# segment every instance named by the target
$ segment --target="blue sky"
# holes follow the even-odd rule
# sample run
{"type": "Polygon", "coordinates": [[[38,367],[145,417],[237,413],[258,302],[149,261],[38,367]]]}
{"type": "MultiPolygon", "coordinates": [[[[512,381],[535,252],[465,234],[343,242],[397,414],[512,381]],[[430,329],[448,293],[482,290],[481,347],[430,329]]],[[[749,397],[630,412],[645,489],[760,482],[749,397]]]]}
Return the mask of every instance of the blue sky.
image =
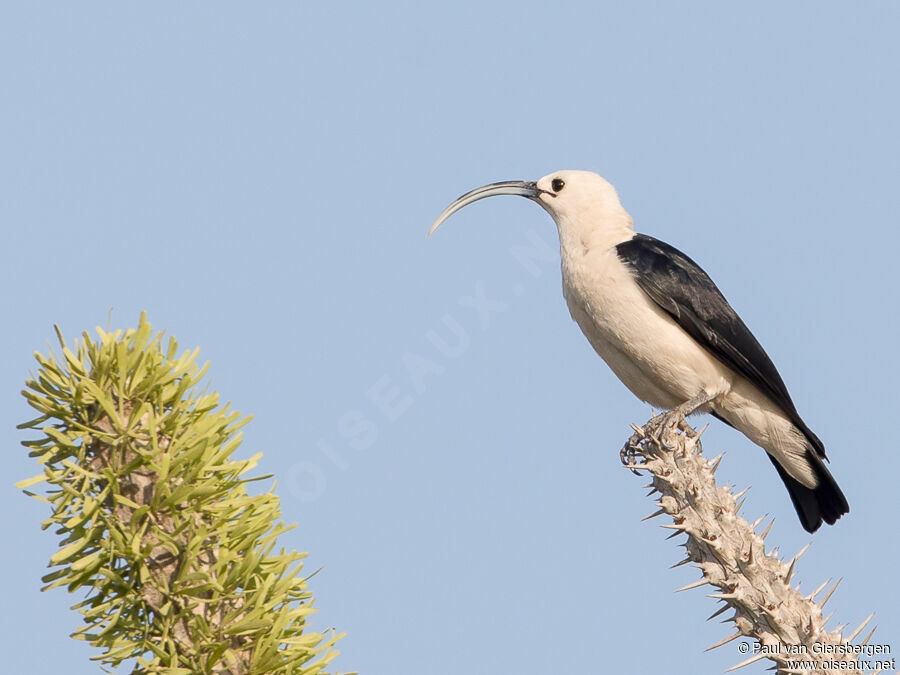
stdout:
{"type": "Polygon", "coordinates": [[[652,414],[615,379],[571,322],[561,296],[555,227],[544,213],[526,200],[495,199],[467,208],[426,242],[431,219],[463,191],[496,180],[534,179],[563,167],[595,170],[615,184],[638,229],[685,250],[707,270],[771,354],[806,421],[823,439],[853,511],[811,537],[801,529],[782,484],[760,449],[714,420],[704,439],[708,456],[727,451],[717,477],[750,490],[745,514],[777,516],[770,538],[788,556],[813,541],[795,573],[809,591],[830,576],[845,580],[830,602],[838,622],[855,625],[875,610],[879,643],[900,639],[896,481],[897,337],[897,268],[900,160],[897,2],[518,2],[490,3],[192,3],[188,4],[6,3],[0,10],[0,220],[3,224],[2,431],[8,453],[5,485],[0,491],[5,546],[0,641],[9,673],[96,673],[89,648],[66,637],[79,622],[67,593],[37,591],[56,539],[38,528],[46,510],[11,486],[36,471],[14,426],[31,415],[19,394],[36,349],[47,349],[55,322],[71,337],[96,326],[133,327],[140,312],[211,362],[211,384],[238,409],[253,416],[241,454],[265,453],[260,470],[277,474],[285,520],[299,523],[284,544],[310,552],[309,569],[324,568],[310,581],[321,610],[313,623],[347,632],[335,668],[366,673],[548,672],[719,672],[742,659],[735,643],[707,654],[703,650],[732,631],[705,618],[717,607],[701,590],[673,594],[699,574],[689,567],[667,568],[682,557],[656,521],[638,522],[654,507],[616,455],[635,423],[652,414]]]}

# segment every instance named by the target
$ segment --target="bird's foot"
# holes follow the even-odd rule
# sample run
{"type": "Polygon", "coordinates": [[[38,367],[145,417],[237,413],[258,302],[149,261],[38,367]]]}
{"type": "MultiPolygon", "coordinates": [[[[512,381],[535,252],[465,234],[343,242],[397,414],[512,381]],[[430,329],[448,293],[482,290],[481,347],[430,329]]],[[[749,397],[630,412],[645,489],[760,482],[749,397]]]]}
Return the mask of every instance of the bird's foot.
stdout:
{"type": "Polygon", "coordinates": [[[660,414],[651,419],[645,427],[648,431],[652,429],[657,435],[670,429],[675,432],[679,431],[693,438],[697,433],[686,423],[686,416],[698,411],[705,410],[705,406],[715,399],[719,392],[715,391],[711,392],[704,391],[696,396],[676,407],[660,414]]]}
{"type": "Polygon", "coordinates": [[[633,426],[635,432],[629,439],[620,452],[620,459],[623,465],[629,468],[636,475],[640,475],[635,467],[638,463],[638,459],[644,456],[641,447],[641,443],[646,436],[643,430],[639,427],[633,426]]]}
{"type": "Polygon", "coordinates": [[[686,422],[686,414],[682,408],[679,407],[674,409],[661,413],[652,418],[644,427],[646,433],[653,436],[663,442],[664,446],[669,444],[662,440],[666,438],[671,434],[677,435],[680,432],[688,437],[692,437],[696,436],[696,431],[686,422]]]}
{"type": "Polygon", "coordinates": [[[635,432],[629,439],[620,452],[620,461],[634,473],[639,475],[636,468],[640,464],[639,459],[645,457],[643,443],[650,435],[665,446],[669,445],[662,439],[670,433],[676,434],[680,432],[692,438],[698,435],[686,421],[686,415],[694,411],[697,406],[695,401],[690,401],[685,404],[659,414],[650,419],[643,427],[633,426],[635,432]]]}
{"type": "Polygon", "coordinates": [[[670,429],[676,430],[687,431],[690,427],[687,425],[684,412],[678,408],[676,408],[656,415],[647,423],[646,428],[650,431],[657,433],[670,429]]]}

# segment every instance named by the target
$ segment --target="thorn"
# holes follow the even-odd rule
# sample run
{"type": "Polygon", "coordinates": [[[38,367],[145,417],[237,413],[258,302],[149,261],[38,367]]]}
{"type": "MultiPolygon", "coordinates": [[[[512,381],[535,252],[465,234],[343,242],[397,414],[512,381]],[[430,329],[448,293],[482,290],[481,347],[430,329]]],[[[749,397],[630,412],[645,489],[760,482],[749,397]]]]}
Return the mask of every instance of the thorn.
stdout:
{"type": "Polygon", "coordinates": [[[810,594],[806,596],[808,600],[813,600],[827,585],[831,583],[832,579],[833,578],[829,578],[819,586],[810,594]]]}
{"type": "Polygon", "coordinates": [[[631,427],[635,432],[636,433],[643,438],[645,437],[645,433],[643,429],[632,423],[633,424],[630,424],[631,427]]]}
{"type": "Polygon", "coordinates": [[[740,512],[745,502],[745,499],[741,499],[739,503],[736,505],[734,513],[737,514],[740,512]]]}
{"type": "MultiPolygon", "coordinates": [[[[823,627],[827,624],[830,619],[834,616],[834,612],[831,612],[828,616],[824,618],[822,623],[823,627]]],[[[836,628],[834,632],[838,632],[836,628]]]]}
{"type": "Polygon", "coordinates": [[[734,495],[735,500],[737,500],[744,496],[749,490],[751,486],[748,486],[748,487],[738,493],[734,495]]]}
{"type": "Polygon", "coordinates": [[[730,672],[751,664],[759,660],[768,656],[766,653],[763,652],[751,657],[740,663],[725,670],[724,672],[730,672]]]}
{"type": "Polygon", "coordinates": [[[629,469],[633,471],[635,471],[639,469],[647,470],[647,467],[643,464],[623,464],[622,466],[627,469],[629,469]]]}
{"type": "Polygon", "coordinates": [[[874,633],[878,626],[876,625],[868,634],[864,640],[859,644],[863,645],[866,645],[874,633]]]}
{"type": "Polygon", "coordinates": [[[725,604],[706,619],[708,621],[720,615],[729,609],[731,605],[725,604]]]}
{"type": "Polygon", "coordinates": [[[753,547],[752,540],[749,545],[748,558],[747,564],[749,565],[753,565],[753,547]]]}
{"type": "Polygon", "coordinates": [[[714,593],[706,595],[708,597],[723,600],[730,600],[736,597],[734,593],[714,593]]]}
{"type": "Polygon", "coordinates": [[[653,483],[652,482],[648,484],[644,486],[643,485],[643,489],[654,489],[655,491],[655,487],[653,483]]]}
{"type": "Polygon", "coordinates": [[[672,569],[690,562],[694,562],[691,556],[687,556],[686,558],[672,565],[671,565],[669,569],[672,569]]]}
{"type": "Polygon", "coordinates": [[[826,603],[830,598],[842,581],[841,577],[833,586],[828,592],[825,596],[818,604],[820,608],[823,608],[826,603]]]}
{"type": "Polygon", "coordinates": [[[874,616],[874,611],[859,625],[847,639],[848,642],[852,642],[859,634],[863,629],[871,620],[874,616]]]}
{"type": "Polygon", "coordinates": [[[653,518],[663,514],[667,512],[665,510],[664,508],[660,508],[660,509],[648,515],[641,519],[641,522],[646,521],[653,518]]]}
{"type": "Polygon", "coordinates": [[[764,515],[760,517],[751,525],[751,529],[755,530],[758,525],[763,521],[767,514],[764,514],[764,515]]]}
{"type": "Polygon", "coordinates": [[[793,558],[790,564],[787,574],[785,575],[784,582],[788,585],[793,573],[794,567],[798,559],[807,551],[811,544],[811,541],[799,551],[793,558]]]}
{"type": "Polygon", "coordinates": [[[772,520],[769,524],[761,535],[760,535],[763,540],[765,540],[771,529],[775,521],[775,520],[774,516],[772,520]]]}
{"type": "Polygon", "coordinates": [[[686,585],[676,590],[675,592],[680,592],[696,588],[709,583],[709,581],[705,576],[699,580],[686,585]]]}
{"type": "Polygon", "coordinates": [[[797,559],[798,558],[794,557],[791,562],[787,572],[784,578],[784,583],[790,586],[790,580],[793,574],[794,568],[797,559]]]}
{"type": "Polygon", "coordinates": [[[729,636],[707,648],[703,651],[710,651],[726,644],[742,635],[742,631],[737,631],[737,632],[729,636]]]}
{"type": "Polygon", "coordinates": [[[703,428],[696,432],[695,438],[698,439],[704,434],[709,427],[709,423],[707,423],[703,428]]]}
{"type": "Polygon", "coordinates": [[[723,452],[716,457],[709,461],[709,465],[710,471],[714,474],[719,466],[723,458],[725,453],[723,452]]]}
{"type": "Polygon", "coordinates": [[[681,530],[676,530],[665,539],[668,540],[673,538],[684,532],[681,530]]]}
{"type": "Polygon", "coordinates": [[[674,523],[670,524],[666,524],[659,526],[665,529],[674,529],[680,531],[684,531],[685,527],[681,524],[677,524],[674,523]]]}

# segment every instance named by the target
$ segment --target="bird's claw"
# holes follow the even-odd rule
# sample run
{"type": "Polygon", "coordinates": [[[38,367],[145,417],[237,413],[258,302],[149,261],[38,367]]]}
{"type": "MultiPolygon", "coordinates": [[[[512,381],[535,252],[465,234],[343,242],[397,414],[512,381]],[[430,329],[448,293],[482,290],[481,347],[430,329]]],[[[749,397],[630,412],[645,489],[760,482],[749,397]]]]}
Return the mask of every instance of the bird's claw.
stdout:
{"type": "Polygon", "coordinates": [[[643,454],[640,448],[640,437],[636,433],[628,441],[619,453],[622,464],[627,467],[636,475],[640,475],[638,471],[633,467],[636,463],[637,459],[643,454]]]}
{"type": "Polygon", "coordinates": [[[690,427],[687,423],[683,412],[677,408],[659,414],[652,418],[647,426],[654,432],[658,433],[671,428],[675,430],[686,432],[690,431],[690,427]]]}
{"type": "Polygon", "coordinates": [[[635,432],[619,453],[621,462],[635,474],[640,475],[635,468],[638,458],[643,457],[644,453],[641,447],[642,441],[648,436],[652,436],[660,440],[660,436],[665,432],[671,430],[675,432],[679,431],[692,437],[697,435],[686,421],[684,409],[676,408],[654,416],[643,428],[634,427],[635,432]]]}

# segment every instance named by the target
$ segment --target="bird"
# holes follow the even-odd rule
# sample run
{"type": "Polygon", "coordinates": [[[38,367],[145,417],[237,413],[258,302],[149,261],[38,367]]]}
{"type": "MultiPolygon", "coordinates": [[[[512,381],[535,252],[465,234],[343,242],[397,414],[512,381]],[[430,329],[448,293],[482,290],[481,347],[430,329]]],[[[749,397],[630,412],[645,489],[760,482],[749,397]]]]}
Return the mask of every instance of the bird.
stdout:
{"type": "Polygon", "coordinates": [[[635,232],[631,216],[622,205],[616,189],[604,178],[591,171],[563,170],[534,181],[507,181],[489,184],[467,192],[444,209],[430,227],[429,237],[455,212],[479,200],[498,195],[515,195],[534,201],[550,215],[558,229],[564,297],[570,314],[597,353],[635,397],[664,412],[669,423],[695,413],[708,413],[744,434],[748,439],[765,450],[786,487],[803,528],[814,533],[824,522],[831,525],[850,510],[847,499],[824,463],[827,459],[823,443],[802,419],[774,363],[707,273],[693,260],[674,247],[651,236],[635,232]]]}

